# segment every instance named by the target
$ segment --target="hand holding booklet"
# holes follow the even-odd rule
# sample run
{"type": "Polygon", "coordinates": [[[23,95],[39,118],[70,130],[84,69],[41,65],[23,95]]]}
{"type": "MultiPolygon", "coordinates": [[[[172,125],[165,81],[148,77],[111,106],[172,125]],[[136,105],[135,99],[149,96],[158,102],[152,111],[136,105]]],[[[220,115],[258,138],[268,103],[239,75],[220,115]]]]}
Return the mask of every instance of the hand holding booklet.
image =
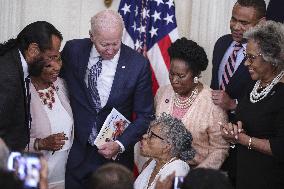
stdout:
{"type": "Polygon", "coordinates": [[[128,126],[130,123],[130,121],[126,119],[123,115],[114,108],[113,108],[109,115],[107,117],[101,129],[94,142],[95,146],[99,146],[106,143],[107,142],[116,140],[118,136],[120,136],[128,126]]]}

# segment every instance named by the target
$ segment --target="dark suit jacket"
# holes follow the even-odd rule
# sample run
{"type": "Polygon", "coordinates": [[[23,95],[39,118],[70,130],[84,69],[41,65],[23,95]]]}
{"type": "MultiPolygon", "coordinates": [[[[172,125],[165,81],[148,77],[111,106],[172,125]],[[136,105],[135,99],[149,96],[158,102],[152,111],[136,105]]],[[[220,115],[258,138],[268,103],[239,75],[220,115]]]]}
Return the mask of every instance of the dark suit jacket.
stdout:
{"type": "Polygon", "coordinates": [[[266,16],[267,20],[272,20],[277,22],[281,22],[284,23],[284,16],[283,7],[284,3],[283,5],[283,0],[270,0],[268,5],[267,10],[266,16]]]}
{"type": "Polygon", "coordinates": [[[153,102],[150,66],[146,59],[135,51],[128,47],[122,44],[118,63],[114,79],[109,97],[106,105],[102,108],[100,112],[96,113],[92,99],[84,80],[91,50],[93,43],[88,39],[75,39],[67,42],[62,52],[63,66],[63,76],[67,83],[69,89],[71,105],[74,116],[75,135],[73,145],[70,152],[67,167],[67,175],[71,170],[73,175],[78,179],[84,178],[89,172],[94,170],[99,166],[107,162],[105,158],[98,154],[96,148],[89,145],[87,141],[91,131],[94,121],[99,130],[107,116],[114,107],[128,119],[131,120],[132,112],[136,112],[136,118],[118,139],[124,146],[127,150],[121,154],[117,161],[131,169],[133,168],[133,146],[142,136],[146,132],[150,120],[153,114],[153,102]]]}
{"type": "Polygon", "coordinates": [[[11,50],[0,56],[0,137],[4,139],[5,142],[12,151],[19,151],[25,148],[29,141],[28,116],[26,100],[25,87],[23,77],[23,70],[18,49],[15,48],[11,50]]]}
{"type": "MultiPolygon", "coordinates": [[[[252,82],[252,80],[247,68],[244,64],[244,60],[243,60],[237,69],[234,74],[230,79],[225,91],[232,99],[236,99],[240,100],[244,94],[244,92],[248,85],[248,83],[252,82]]],[[[215,90],[219,89],[218,73],[221,62],[226,51],[229,47],[233,41],[232,35],[228,34],[218,39],[214,47],[212,65],[212,73],[211,88],[215,90]]]]}

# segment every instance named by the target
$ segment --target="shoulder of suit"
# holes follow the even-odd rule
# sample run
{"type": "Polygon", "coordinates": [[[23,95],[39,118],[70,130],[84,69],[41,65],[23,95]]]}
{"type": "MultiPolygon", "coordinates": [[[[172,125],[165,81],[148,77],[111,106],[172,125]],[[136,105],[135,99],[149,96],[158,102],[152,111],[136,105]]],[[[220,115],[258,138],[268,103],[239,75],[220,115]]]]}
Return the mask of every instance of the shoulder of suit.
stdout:
{"type": "Polygon", "coordinates": [[[2,54],[0,56],[1,60],[3,57],[3,59],[12,57],[16,57],[20,58],[20,56],[18,48],[14,48],[10,49],[2,54]]]}
{"type": "Polygon", "coordinates": [[[232,35],[231,34],[227,34],[222,36],[217,40],[216,44],[218,42],[230,41],[231,43],[233,40],[232,35]]]}
{"type": "Polygon", "coordinates": [[[19,68],[21,67],[17,65],[21,65],[21,60],[19,50],[16,48],[12,48],[14,49],[11,49],[6,52],[0,56],[0,64],[1,68],[0,69],[5,69],[4,67],[6,66],[10,68],[15,67],[15,66],[19,68]]]}
{"type": "Polygon", "coordinates": [[[121,46],[121,55],[125,53],[130,61],[133,58],[135,58],[136,61],[147,61],[145,57],[141,54],[137,52],[137,51],[126,45],[122,43],[121,46]]]}
{"type": "Polygon", "coordinates": [[[66,45],[75,45],[80,47],[81,46],[87,46],[92,45],[92,43],[90,39],[91,38],[86,38],[82,39],[73,39],[66,42],[66,45]]]}

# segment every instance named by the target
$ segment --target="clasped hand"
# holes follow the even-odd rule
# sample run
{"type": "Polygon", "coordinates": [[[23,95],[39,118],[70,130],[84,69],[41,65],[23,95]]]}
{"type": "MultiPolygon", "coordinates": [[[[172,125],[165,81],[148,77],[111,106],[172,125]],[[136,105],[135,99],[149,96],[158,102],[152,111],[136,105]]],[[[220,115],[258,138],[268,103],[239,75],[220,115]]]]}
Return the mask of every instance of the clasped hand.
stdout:
{"type": "Polygon", "coordinates": [[[214,104],[220,106],[222,109],[227,110],[233,110],[237,107],[236,106],[235,100],[231,99],[227,93],[225,91],[221,90],[212,90],[212,100],[214,104]]]}
{"type": "Polygon", "coordinates": [[[105,157],[106,159],[110,159],[118,154],[120,148],[119,144],[113,141],[109,141],[111,142],[106,142],[106,143],[100,146],[98,146],[98,153],[105,157]]]}
{"type": "Polygon", "coordinates": [[[64,132],[60,133],[50,135],[47,137],[39,140],[39,149],[42,150],[56,151],[62,149],[63,145],[65,144],[65,140],[68,140],[68,137],[65,136],[64,132]]]}
{"type": "Polygon", "coordinates": [[[228,142],[235,144],[239,142],[239,135],[242,133],[244,133],[244,131],[242,127],[242,122],[240,121],[238,121],[237,124],[230,123],[224,124],[220,122],[218,123],[220,126],[221,133],[223,138],[228,142]]]}

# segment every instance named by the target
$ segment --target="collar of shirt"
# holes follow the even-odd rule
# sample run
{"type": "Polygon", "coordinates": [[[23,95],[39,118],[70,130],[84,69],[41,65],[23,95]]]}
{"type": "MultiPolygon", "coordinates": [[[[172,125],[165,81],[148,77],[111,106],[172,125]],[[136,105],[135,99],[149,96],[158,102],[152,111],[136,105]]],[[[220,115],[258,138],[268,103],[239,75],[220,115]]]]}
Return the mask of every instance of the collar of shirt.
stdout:
{"type": "Polygon", "coordinates": [[[23,70],[24,75],[24,79],[29,75],[28,72],[28,65],[24,57],[20,51],[19,49],[19,51],[20,57],[23,70]]]}
{"type": "MultiPolygon", "coordinates": [[[[90,55],[89,61],[90,60],[98,59],[100,55],[96,49],[94,44],[91,50],[90,55]]],[[[120,50],[119,50],[116,55],[115,55],[113,59],[109,60],[102,60],[105,61],[109,61],[113,63],[117,64],[120,56],[120,50]]],[[[88,69],[89,69],[98,61],[93,61],[92,60],[93,64],[88,64],[88,69]]]]}
{"type": "MultiPolygon", "coordinates": [[[[235,41],[233,41],[230,46],[229,48],[232,48],[233,51],[234,45],[238,42],[235,41]]],[[[242,43],[242,45],[244,49],[245,51],[246,49],[247,43],[242,43]]]]}

